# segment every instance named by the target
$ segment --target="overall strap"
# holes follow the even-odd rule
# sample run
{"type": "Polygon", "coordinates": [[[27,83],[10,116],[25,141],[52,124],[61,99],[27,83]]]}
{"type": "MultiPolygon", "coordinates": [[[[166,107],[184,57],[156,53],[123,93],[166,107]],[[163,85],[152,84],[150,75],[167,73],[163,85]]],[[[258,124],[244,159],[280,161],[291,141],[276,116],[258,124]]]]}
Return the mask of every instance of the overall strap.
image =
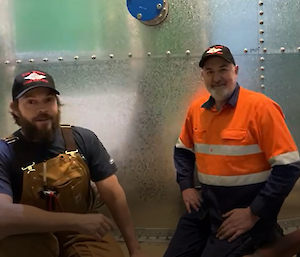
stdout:
{"type": "Polygon", "coordinates": [[[61,125],[62,133],[65,142],[66,148],[66,149],[68,152],[75,151],[77,150],[77,146],[73,136],[72,130],[72,126],[70,125],[61,125]]]}

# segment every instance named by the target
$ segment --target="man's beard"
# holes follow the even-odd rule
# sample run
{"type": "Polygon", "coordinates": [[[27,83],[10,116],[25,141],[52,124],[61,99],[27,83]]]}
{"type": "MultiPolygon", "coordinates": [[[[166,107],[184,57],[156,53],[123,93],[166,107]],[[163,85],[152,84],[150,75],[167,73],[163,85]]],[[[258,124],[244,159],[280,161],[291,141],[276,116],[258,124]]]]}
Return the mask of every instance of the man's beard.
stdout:
{"type": "Polygon", "coordinates": [[[20,122],[22,132],[27,140],[34,142],[44,143],[48,143],[52,141],[53,139],[54,134],[59,127],[60,125],[60,111],[58,111],[57,115],[53,116],[50,115],[46,113],[42,113],[35,117],[32,122],[28,121],[27,119],[22,116],[19,116],[19,124],[20,122]],[[35,125],[35,121],[40,120],[42,119],[47,119],[51,120],[51,127],[49,128],[42,128],[44,129],[39,128],[35,125]]]}

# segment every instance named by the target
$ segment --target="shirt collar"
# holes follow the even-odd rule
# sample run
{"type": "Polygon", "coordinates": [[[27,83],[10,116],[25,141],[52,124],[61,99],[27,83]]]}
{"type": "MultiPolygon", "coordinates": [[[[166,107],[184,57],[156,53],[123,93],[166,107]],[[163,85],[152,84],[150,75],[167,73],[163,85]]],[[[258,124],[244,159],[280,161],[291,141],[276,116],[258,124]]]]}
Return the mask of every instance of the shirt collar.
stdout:
{"type": "MultiPolygon", "coordinates": [[[[230,98],[228,100],[227,104],[232,105],[230,106],[234,107],[236,106],[239,94],[240,88],[239,84],[237,83],[236,87],[230,98]]],[[[213,97],[211,95],[210,98],[200,107],[207,109],[212,109],[215,104],[215,101],[213,97]]]]}

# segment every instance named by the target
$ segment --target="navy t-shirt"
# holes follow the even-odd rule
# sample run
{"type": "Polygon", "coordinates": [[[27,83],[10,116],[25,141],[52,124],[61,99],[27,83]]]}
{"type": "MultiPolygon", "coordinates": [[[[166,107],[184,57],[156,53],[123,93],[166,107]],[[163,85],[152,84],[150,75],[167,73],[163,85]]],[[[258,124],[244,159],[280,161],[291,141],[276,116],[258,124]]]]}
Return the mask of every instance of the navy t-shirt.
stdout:
{"type": "MultiPolygon", "coordinates": [[[[65,152],[66,149],[64,139],[62,135],[62,131],[58,129],[52,142],[46,145],[41,143],[34,143],[26,140],[19,130],[12,134],[20,138],[15,142],[8,144],[4,140],[0,140],[0,193],[6,194],[12,197],[14,202],[17,203],[20,201],[22,190],[23,172],[21,168],[29,165],[33,162],[37,163],[45,161],[65,152]],[[13,149],[13,144],[22,144],[22,149],[26,149],[26,154],[24,150],[24,155],[30,153],[30,159],[25,166],[15,165],[19,161],[15,161],[17,157],[13,149]]],[[[84,156],[84,159],[90,169],[91,180],[95,182],[103,180],[116,172],[117,168],[113,160],[108,153],[103,145],[92,131],[84,128],[74,126],[72,129],[73,136],[80,154],[84,156]]]]}

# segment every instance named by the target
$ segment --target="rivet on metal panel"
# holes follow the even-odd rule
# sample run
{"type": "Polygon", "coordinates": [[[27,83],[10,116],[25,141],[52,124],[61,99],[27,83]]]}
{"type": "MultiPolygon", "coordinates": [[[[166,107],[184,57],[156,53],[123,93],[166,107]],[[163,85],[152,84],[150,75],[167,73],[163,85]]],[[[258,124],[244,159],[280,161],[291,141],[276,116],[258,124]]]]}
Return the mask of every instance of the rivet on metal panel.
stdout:
{"type": "Polygon", "coordinates": [[[29,59],[29,62],[34,62],[36,60],[32,59],[29,59]]]}
{"type": "Polygon", "coordinates": [[[44,63],[45,62],[48,62],[48,58],[43,58],[44,63]]]}
{"type": "Polygon", "coordinates": [[[163,11],[166,12],[168,10],[165,8],[163,8],[163,11]]]}
{"type": "Polygon", "coordinates": [[[285,48],[283,47],[281,47],[280,51],[283,52],[285,52],[285,48]]]}
{"type": "Polygon", "coordinates": [[[140,19],[138,20],[142,19],[142,14],[140,13],[137,14],[137,19],[140,19]]]}
{"type": "Polygon", "coordinates": [[[300,47],[298,47],[298,51],[300,52],[300,47]]]}
{"type": "Polygon", "coordinates": [[[167,51],[166,54],[169,55],[172,53],[169,51],[167,51]]]}
{"type": "Polygon", "coordinates": [[[160,4],[156,4],[158,5],[156,6],[158,10],[162,9],[162,7],[163,7],[161,3],[158,3],[160,4]]]}
{"type": "Polygon", "coordinates": [[[259,34],[263,34],[264,32],[265,31],[261,29],[259,32],[261,33],[259,34]]]}
{"type": "Polygon", "coordinates": [[[261,80],[264,80],[265,79],[264,75],[261,75],[261,80]]]}
{"type": "Polygon", "coordinates": [[[186,50],[186,55],[190,55],[190,50],[186,50]]]}
{"type": "Polygon", "coordinates": [[[265,13],[262,11],[260,11],[259,14],[262,15],[265,13]]]}
{"type": "Polygon", "coordinates": [[[5,61],[5,64],[10,64],[10,61],[6,60],[8,61],[5,61]]]}
{"type": "Polygon", "coordinates": [[[128,57],[132,57],[132,53],[128,53],[128,57]]]}
{"type": "Polygon", "coordinates": [[[63,61],[64,60],[63,57],[59,57],[58,59],[59,61],[63,61]]]}
{"type": "Polygon", "coordinates": [[[149,58],[151,56],[151,52],[148,52],[147,56],[148,54],[149,58]]]}
{"type": "Polygon", "coordinates": [[[77,60],[79,59],[79,56],[74,56],[74,59],[77,60]]]}
{"type": "Polygon", "coordinates": [[[22,63],[22,61],[21,60],[17,60],[16,63],[22,63]]]}
{"type": "Polygon", "coordinates": [[[262,83],[261,88],[264,89],[265,87],[264,83],[263,85],[262,83]]]}
{"type": "Polygon", "coordinates": [[[262,25],[264,24],[264,21],[262,20],[261,19],[259,23],[262,25]]]}
{"type": "Polygon", "coordinates": [[[160,237],[161,233],[162,232],[158,231],[156,237],[158,239],[160,237]]]}
{"type": "Polygon", "coordinates": [[[263,48],[263,52],[267,52],[267,48],[263,48]]]}
{"type": "Polygon", "coordinates": [[[260,43],[264,43],[264,39],[260,39],[260,43]]]}
{"type": "Polygon", "coordinates": [[[114,55],[112,54],[110,54],[110,58],[114,58],[114,55]]]}
{"type": "Polygon", "coordinates": [[[262,6],[263,5],[263,1],[259,1],[259,5],[262,6]]]}
{"type": "Polygon", "coordinates": [[[246,49],[245,47],[244,52],[247,53],[248,51],[247,47],[246,49]]]}
{"type": "Polygon", "coordinates": [[[92,59],[96,59],[96,55],[92,55],[91,57],[92,59]]]}
{"type": "Polygon", "coordinates": [[[260,61],[264,61],[265,60],[264,57],[260,57],[260,61]]]}
{"type": "Polygon", "coordinates": [[[262,66],[260,68],[262,71],[266,69],[264,68],[266,67],[262,66]]]}

